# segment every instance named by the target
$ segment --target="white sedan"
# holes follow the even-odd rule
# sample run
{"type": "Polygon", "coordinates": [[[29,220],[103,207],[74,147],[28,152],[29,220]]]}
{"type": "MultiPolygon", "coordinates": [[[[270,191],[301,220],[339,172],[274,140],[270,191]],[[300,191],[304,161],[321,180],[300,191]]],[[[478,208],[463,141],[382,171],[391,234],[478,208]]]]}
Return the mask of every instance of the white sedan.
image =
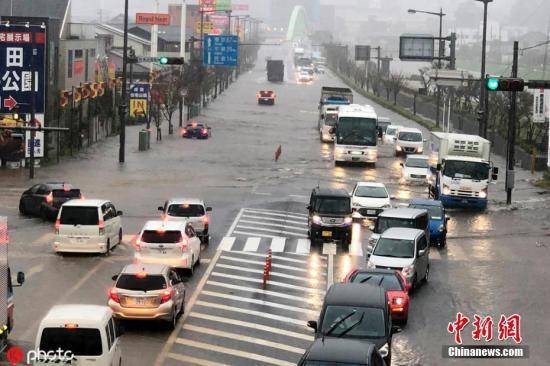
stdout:
{"type": "Polygon", "coordinates": [[[413,184],[427,184],[428,180],[431,176],[430,165],[430,157],[423,155],[408,155],[404,163],[401,163],[402,168],[402,183],[413,184]]]}
{"type": "Polygon", "coordinates": [[[353,217],[358,219],[375,218],[384,210],[392,207],[391,202],[392,197],[390,195],[386,187],[383,183],[369,182],[358,182],[352,192],[352,205],[354,212],[353,217]]]}

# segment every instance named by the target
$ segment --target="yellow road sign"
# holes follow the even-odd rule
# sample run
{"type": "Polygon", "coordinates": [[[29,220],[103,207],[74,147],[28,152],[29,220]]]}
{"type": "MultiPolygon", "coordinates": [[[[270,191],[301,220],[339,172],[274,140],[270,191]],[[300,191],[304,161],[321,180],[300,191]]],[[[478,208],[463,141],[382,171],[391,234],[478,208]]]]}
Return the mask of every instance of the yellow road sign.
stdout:
{"type": "Polygon", "coordinates": [[[148,106],[148,101],[144,99],[131,99],[130,102],[130,116],[133,117],[140,116],[144,116],[147,114],[148,106]]]}
{"type": "MultiPolygon", "coordinates": [[[[205,21],[202,26],[203,30],[204,33],[207,34],[211,33],[214,28],[213,22],[205,21]]],[[[199,20],[195,25],[195,33],[197,34],[201,34],[201,23],[199,20]]]]}

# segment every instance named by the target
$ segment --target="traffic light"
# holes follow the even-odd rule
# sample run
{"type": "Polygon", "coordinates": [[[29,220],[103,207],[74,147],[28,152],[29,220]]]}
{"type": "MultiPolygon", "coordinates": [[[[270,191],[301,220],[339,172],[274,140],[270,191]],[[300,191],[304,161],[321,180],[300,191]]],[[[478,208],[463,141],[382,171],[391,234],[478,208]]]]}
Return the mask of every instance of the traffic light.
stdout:
{"type": "Polygon", "coordinates": [[[184,63],[184,58],[180,57],[167,57],[163,56],[159,58],[159,64],[164,65],[183,65],[184,63]]]}
{"type": "Polygon", "coordinates": [[[63,91],[61,91],[60,98],[60,107],[63,108],[67,106],[69,99],[69,91],[65,90],[63,91]]]}
{"type": "Polygon", "coordinates": [[[521,92],[524,90],[525,84],[524,80],[519,78],[498,78],[494,77],[492,78],[488,78],[485,85],[486,89],[490,91],[506,91],[521,92]]]}

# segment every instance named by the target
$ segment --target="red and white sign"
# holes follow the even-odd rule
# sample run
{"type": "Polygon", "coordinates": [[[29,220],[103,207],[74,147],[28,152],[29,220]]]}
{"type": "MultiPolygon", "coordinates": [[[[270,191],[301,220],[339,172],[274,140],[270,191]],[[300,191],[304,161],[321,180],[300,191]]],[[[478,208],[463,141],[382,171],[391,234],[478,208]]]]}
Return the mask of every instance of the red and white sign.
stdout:
{"type": "Polygon", "coordinates": [[[247,4],[232,4],[232,10],[235,11],[248,11],[249,9],[249,5],[247,4]]]}
{"type": "Polygon", "coordinates": [[[200,0],[200,11],[203,12],[215,12],[216,10],[216,0],[200,0]]]}
{"type": "Polygon", "coordinates": [[[170,16],[169,14],[159,13],[137,13],[136,16],[136,24],[162,25],[170,25],[170,16]]]}

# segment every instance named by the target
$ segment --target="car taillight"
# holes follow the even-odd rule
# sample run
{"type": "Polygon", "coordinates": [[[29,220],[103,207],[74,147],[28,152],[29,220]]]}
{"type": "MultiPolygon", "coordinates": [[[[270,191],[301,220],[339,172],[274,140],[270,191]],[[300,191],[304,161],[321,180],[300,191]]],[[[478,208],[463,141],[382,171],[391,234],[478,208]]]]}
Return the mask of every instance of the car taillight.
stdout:
{"type": "Polygon", "coordinates": [[[168,288],[162,292],[161,303],[164,303],[170,300],[172,297],[174,293],[174,292],[172,288],[168,288]]]}
{"type": "Polygon", "coordinates": [[[209,222],[209,217],[205,215],[204,217],[203,215],[203,222],[204,224],[208,224],[209,222]]]}
{"type": "Polygon", "coordinates": [[[136,239],[135,246],[135,250],[136,252],[140,252],[141,250],[141,241],[138,237],[138,239],[136,239]]]}
{"type": "Polygon", "coordinates": [[[59,234],[60,224],[61,226],[60,222],[60,219],[56,219],[55,224],[55,234],[59,234]]]}
{"type": "Polygon", "coordinates": [[[105,234],[105,224],[103,220],[100,220],[99,223],[99,234],[100,236],[105,234]]]}
{"type": "Polygon", "coordinates": [[[404,299],[401,297],[394,297],[392,301],[393,305],[402,306],[404,302],[404,299]]]}
{"type": "Polygon", "coordinates": [[[117,290],[115,288],[111,288],[109,292],[109,298],[118,303],[120,303],[120,298],[119,298],[117,290]]]}
{"type": "Polygon", "coordinates": [[[53,193],[51,193],[47,195],[46,198],[46,202],[48,203],[52,203],[53,201],[53,193]]]}
{"type": "Polygon", "coordinates": [[[208,130],[206,129],[204,129],[200,132],[204,135],[207,135],[208,134],[208,130]]]}

